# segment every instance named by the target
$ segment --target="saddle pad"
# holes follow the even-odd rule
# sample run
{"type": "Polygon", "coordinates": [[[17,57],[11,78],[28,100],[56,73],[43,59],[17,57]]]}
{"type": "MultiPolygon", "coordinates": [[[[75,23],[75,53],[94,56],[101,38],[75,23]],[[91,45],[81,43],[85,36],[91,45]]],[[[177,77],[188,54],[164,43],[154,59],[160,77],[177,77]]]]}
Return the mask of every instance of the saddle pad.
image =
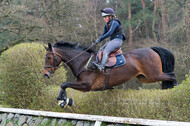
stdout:
{"type": "Polygon", "coordinates": [[[111,68],[109,67],[113,67],[113,68],[121,66],[125,64],[126,62],[126,61],[123,55],[121,53],[120,55],[116,55],[116,63],[111,66],[107,66],[107,65],[106,63],[106,67],[111,68]]]}
{"type": "MultiPolygon", "coordinates": [[[[105,67],[109,68],[113,68],[121,66],[125,64],[126,62],[126,61],[123,55],[122,54],[118,54],[120,55],[116,55],[115,57],[110,57],[109,56],[108,61],[105,66],[105,67]]],[[[99,57],[96,57],[96,61],[99,62],[100,62],[98,58],[99,57]]]]}

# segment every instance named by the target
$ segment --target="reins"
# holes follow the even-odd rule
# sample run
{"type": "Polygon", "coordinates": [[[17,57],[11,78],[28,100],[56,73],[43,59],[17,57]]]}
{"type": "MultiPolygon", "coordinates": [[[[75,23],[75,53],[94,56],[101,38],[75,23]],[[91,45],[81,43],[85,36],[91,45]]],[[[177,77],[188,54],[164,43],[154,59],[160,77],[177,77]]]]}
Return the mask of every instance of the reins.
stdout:
{"type": "Polygon", "coordinates": [[[94,46],[92,43],[92,45],[77,55],[71,59],[64,63],[67,64],[75,59],[81,55],[85,52],[87,51],[94,46]]]}
{"type": "MultiPolygon", "coordinates": [[[[61,65],[56,68],[60,68],[62,66],[66,66],[67,64],[75,59],[80,56],[94,46],[94,44],[92,44],[92,45],[77,55],[71,59],[66,62],[63,62],[62,65],[61,65]]],[[[56,53],[56,55],[57,55],[57,54],[56,53]]],[[[58,54],[58,56],[59,56],[59,55],[58,54]]]]}

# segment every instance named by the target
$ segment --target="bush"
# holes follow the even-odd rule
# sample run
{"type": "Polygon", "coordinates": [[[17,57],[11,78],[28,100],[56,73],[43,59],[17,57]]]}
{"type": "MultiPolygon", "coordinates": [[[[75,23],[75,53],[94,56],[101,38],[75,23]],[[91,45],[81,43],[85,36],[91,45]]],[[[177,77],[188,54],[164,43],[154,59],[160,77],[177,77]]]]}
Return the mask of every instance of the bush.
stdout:
{"type": "Polygon", "coordinates": [[[44,90],[45,95],[41,98],[44,104],[43,109],[46,110],[65,112],[77,113],[88,114],[100,115],[124,117],[137,118],[156,119],[163,120],[190,121],[190,82],[190,73],[186,80],[181,84],[179,86],[172,89],[164,90],[158,90],[154,89],[148,90],[149,89],[137,90],[125,90],[121,89],[117,90],[111,90],[91,92],[87,92],[85,93],[71,89],[67,89],[68,98],[72,98],[74,100],[74,104],[72,107],[68,107],[61,109],[57,104],[56,98],[61,87],[56,86],[52,86],[48,87],[44,90]]]}
{"type": "Polygon", "coordinates": [[[2,93],[0,95],[3,95],[3,100],[2,102],[11,106],[11,107],[28,108],[38,105],[40,103],[39,98],[43,93],[42,92],[42,91],[46,86],[54,84],[55,85],[59,85],[66,80],[66,71],[62,68],[58,69],[54,75],[50,80],[47,80],[43,78],[43,68],[45,60],[44,58],[46,52],[42,44],[36,43],[23,43],[13,47],[2,53],[0,57],[0,76],[1,80],[0,83],[1,87],[0,89],[2,93]]]}

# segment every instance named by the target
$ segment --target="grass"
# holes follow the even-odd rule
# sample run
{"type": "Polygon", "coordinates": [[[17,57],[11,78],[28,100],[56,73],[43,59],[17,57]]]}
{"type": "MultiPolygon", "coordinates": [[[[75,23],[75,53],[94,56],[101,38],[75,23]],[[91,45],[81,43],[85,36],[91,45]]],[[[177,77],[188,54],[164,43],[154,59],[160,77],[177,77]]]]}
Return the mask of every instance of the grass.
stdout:
{"type": "Polygon", "coordinates": [[[5,107],[3,108],[9,108],[11,106],[7,105],[0,105],[0,109],[1,108],[5,107]]]}

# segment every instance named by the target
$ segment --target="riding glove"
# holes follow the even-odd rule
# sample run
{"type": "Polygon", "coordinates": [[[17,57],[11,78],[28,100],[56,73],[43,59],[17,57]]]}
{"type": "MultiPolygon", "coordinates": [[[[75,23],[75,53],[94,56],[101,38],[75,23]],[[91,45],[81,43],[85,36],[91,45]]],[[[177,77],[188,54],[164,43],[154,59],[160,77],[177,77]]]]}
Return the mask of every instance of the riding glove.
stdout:
{"type": "Polygon", "coordinates": [[[100,41],[100,40],[99,37],[95,42],[97,45],[100,41]]]}

